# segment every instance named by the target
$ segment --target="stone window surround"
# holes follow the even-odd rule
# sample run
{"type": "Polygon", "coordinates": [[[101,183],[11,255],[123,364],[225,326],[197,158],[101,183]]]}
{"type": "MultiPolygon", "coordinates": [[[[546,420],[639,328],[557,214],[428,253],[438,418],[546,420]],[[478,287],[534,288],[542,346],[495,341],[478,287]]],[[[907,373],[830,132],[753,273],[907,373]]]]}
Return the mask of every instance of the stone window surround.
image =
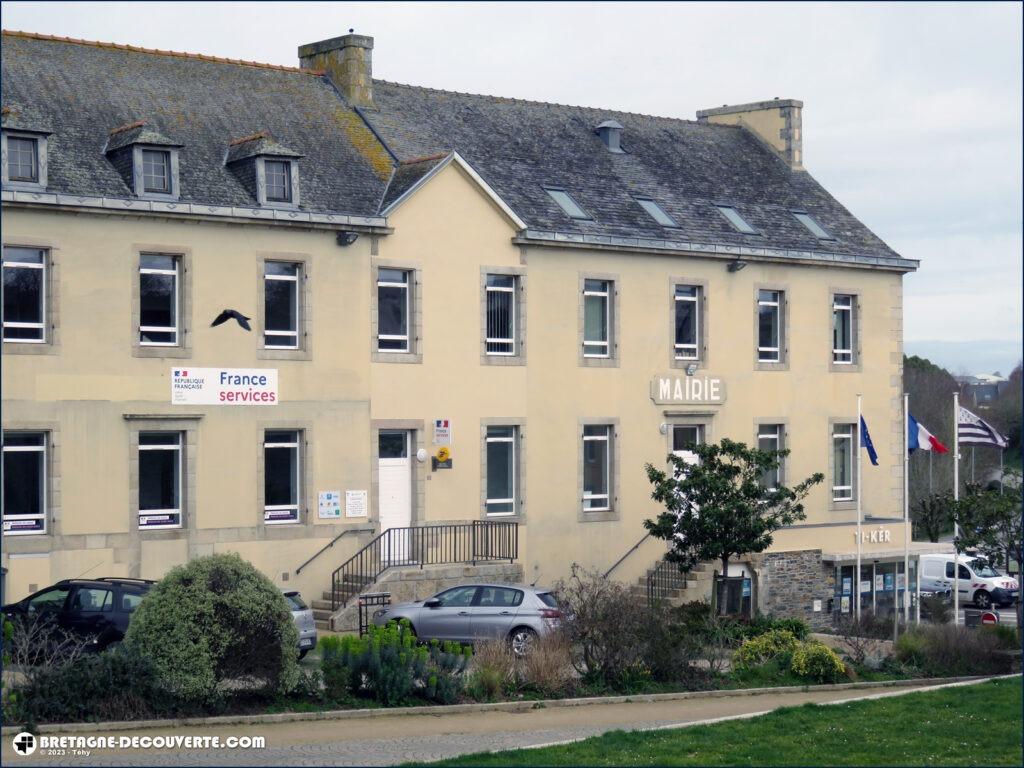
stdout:
{"type": "MultiPolygon", "coordinates": [[[[45,533],[3,535],[3,547],[7,552],[12,552],[12,542],[19,540],[44,540],[59,536],[61,517],[61,494],[60,427],[59,422],[39,420],[13,420],[3,422],[2,432],[41,432],[45,434],[45,452],[44,457],[46,476],[46,487],[44,491],[44,500],[46,504],[45,533]]],[[[29,543],[23,546],[30,550],[36,549],[29,543]]]]}
{"type": "Polygon", "coordinates": [[[664,438],[666,457],[672,453],[673,427],[677,425],[682,426],[696,426],[701,428],[703,444],[714,442],[714,432],[713,428],[715,413],[709,412],[683,412],[675,410],[666,410],[663,412],[664,422],[667,428],[664,438]]]}
{"type": "Polygon", "coordinates": [[[620,482],[621,452],[620,422],[618,417],[579,417],[577,427],[578,454],[577,471],[577,521],[583,523],[616,521],[621,518],[621,502],[619,494],[620,482]],[[612,426],[610,453],[611,468],[609,482],[609,499],[610,509],[601,511],[585,511],[583,507],[583,482],[584,460],[583,430],[584,426],[612,426]]]}
{"type": "Polygon", "coordinates": [[[46,310],[44,320],[46,327],[45,341],[32,343],[4,341],[2,345],[4,355],[12,354],[23,355],[57,354],[60,350],[60,326],[59,317],[60,295],[60,260],[54,256],[61,250],[58,241],[37,237],[12,235],[3,239],[2,247],[18,247],[37,248],[45,250],[45,277],[44,290],[46,310]]]}
{"type": "Polygon", "coordinates": [[[525,417],[488,417],[480,419],[480,519],[526,523],[526,437],[525,432],[527,421],[525,417]],[[515,426],[516,439],[514,443],[516,466],[515,486],[516,492],[516,508],[512,514],[504,514],[488,515],[486,503],[487,499],[487,451],[486,444],[487,428],[493,426],[515,426]]]}
{"type": "Polygon", "coordinates": [[[521,366],[526,364],[527,294],[527,272],[524,266],[481,266],[480,271],[480,304],[481,308],[480,343],[480,361],[482,365],[509,366],[521,366]],[[515,289],[514,296],[516,320],[515,324],[516,342],[515,355],[498,355],[488,354],[486,350],[486,279],[489,274],[500,275],[511,275],[515,277],[515,289]]]}
{"type": "Polygon", "coordinates": [[[689,365],[696,364],[698,370],[706,370],[709,366],[709,327],[708,323],[709,287],[708,280],[677,276],[669,277],[669,368],[685,370],[689,365]],[[675,290],[677,285],[697,286],[698,290],[698,360],[677,359],[675,352],[675,313],[676,309],[675,290]]]}
{"type": "Polygon", "coordinates": [[[258,338],[256,354],[257,359],[274,360],[312,360],[312,318],[313,302],[312,297],[311,266],[312,258],[309,254],[286,252],[257,252],[258,267],[257,274],[257,308],[256,315],[258,338]],[[265,266],[267,262],[276,262],[300,265],[297,297],[298,301],[298,349],[269,348],[265,346],[263,334],[265,326],[265,266]]]}
{"type": "Polygon", "coordinates": [[[47,133],[9,129],[3,129],[0,133],[0,157],[2,157],[2,184],[5,189],[38,191],[45,190],[48,184],[48,137],[47,133]],[[26,181],[13,181],[9,179],[7,140],[9,136],[14,137],[27,138],[36,140],[37,158],[37,174],[38,180],[34,182],[26,181]]]}
{"type": "Polygon", "coordinates": [[[421,419],[371,419],[370,437],[371,441],[370,518],[367,522],[379,525],[379,435],[381,431],[402,430],[411,432],[410,443],[410,458],[412,470],[412,494],[411,525],[422,524],[425,508],[425,482],[428,478],[428,470],[426,462],[421,462],[415,457],[419,449],[426,449],[425,441],[426,437],[425,422],[421,419]]]}
{"type": "Polygon", "coordinates": [[[788,285],[780,283],[756,283],[753,289],[753,356],[754,370],[761,371],[789,371],[790,349],[790,310],[789,289],[788,285]],[[781,292],[780,323],[780,360],[776,362],[768,362],[760,361],[758,352],[759,340],[759,293],[762,290],[781,292]]]}
{"type": "Polygon", "coordinates": [[[197,527],[196,516],[196,493],[198,430],[199,417],[182,415],[152,416],[140,418],[126,418],[129,435],[129,516],[127,530],[150,538],[155,534],[172,533],[171,539],[179,537],[183,531],[197,527]],[[140,432],[179,432],[183,436],[181,450],[181,525],[177,528],[164,528],[148,531],[139,527],[139,436],[140,432]]]}
{"type": "Polygon", "coordinates": [[[826,351],[829,364],[829,371],[839,373],[858,373],[862,371],[861,337],[861,320],[862,316],[860,291],[834,286],[829,288],[827,335],[827,347],[826,351]],[[852,296],[852,311],[851,323],[853,359],[851,363],[836,363],[833,359],[833,307],[835,295],[847,295],[852,296]]]}
{"type": "Polygon", "coordinates": [[[132,250],[131,325],[131,340],[132,356],[139,358],[172,358],[185,359],[192,357],[192,332],[191,328],[192,312],[192,249],[165,244],[134,243],[130,246],[132,250]],[[178,258],[178,344],[174,346],[148,346],[141,343],[139,337],[139,328],[141,319],[140,270],[141,256],[144,254],[173,256],[178,258]]]}
{"type": "Polygon", "coordinates": [[[300,205],[299,170],[296,158],[276,156],[256,156],[255,160],[257,195],[257,202],[262,207],[289,210],[298,209],[300,205]],[[286,162],[289,166],[291,189],[291,200],[287,202],[283,201],[269,201],[266,196],[266,174],[265,163],[267,159],[276,162],[286,162]]]}
{"type": "Polygon", "coordinates": [[[136,197],[147,200],[176,201],[180,196],[179,167],[179,151],[177,147],[136,143],[131,145],[132,153],[132,169],[133,191],[136,197]],[[170,193],[145,192],[144,187],[143,158],[143,150],[164,152],[169,153],[170,193]]]}
{"type": "MultiPolygon", "coordinates": [[[[418,364],[423,362],[422,345],[423,321],[423,287],[422,262],[378,257],[370,257],[371,279],[370,283],[371,293],[370,308],[371,358],[372,362],[418,364]],[[409,288],[410,311],[408,320],[409,352],[384,351],[378,350],[378,273],[381,268],[403,270],[410,273],[412,282],[409,288]]],[[[372,455],[376,455],[376,447],[372,455]]]]}
{"type": "Polygon", "coordinates": [[[857,473],[857,460],[861,446],[856,416],[848,416],[846,417],[830,417],[828,421],[827,444],[829,468],[827,478],[828,484],[826,488],[829,511],[838,512],[856,510],[859,491],[857,473]],[[853,429],[851,471],[851,483],[853,487],[853,499],[846,501],[833,501],[833,489],[835,474],[834,449],[832,436],[836,425],[851,425],[853,429]]]}
{"type": "Polygon", "coordinates": [[[619,347],[620,331],[620,278],[618,274],[589,271],[580,271],[578,277],[578,334],[577,343],[579,367],[594,367],[598,368],[619,367],[620,351],[619,347]],[[610,282],[609,309],[610,316],[609,329],[609,357],[588,357],[584,355],[585,304],[584,293],[586,280],[600,280],[610,282]]]}
{"type": "MultiPolygon", "coordinates": [[[[780,416],[767,416],[765,417],[755,417],[753,424],[753,443],[754,447],[758,447],[758,435],[762,426],[775,425],[781,425],[780,443],[779,448],[786,451],[790,443],[789,424],[788,418],[780,416]]],[[[781,460],[778,472],[780,485],[786,485],[789,472],[789,456],[781,460]]]]}
{"type": "Polygon", "coordinates": [[[315,514],[314,481],[310,448],[314,425],[312,421],[290,419],[288,420],[261,420],[257,421],[258,433],[257,473],[256,482],[257,504],[257,516],[256,525],[260,538],[287,538],[287,536],[274,536],[273,532],[278,529],[305,529],[308,535],[312,535],[315,524],[315,514]],[[265,521],[265,451],[264,447],[266,431],[299,431],[300,492],[299,499],[300,506],[298,520],[294,523],[274,523],[268,525],[265,521]]]}

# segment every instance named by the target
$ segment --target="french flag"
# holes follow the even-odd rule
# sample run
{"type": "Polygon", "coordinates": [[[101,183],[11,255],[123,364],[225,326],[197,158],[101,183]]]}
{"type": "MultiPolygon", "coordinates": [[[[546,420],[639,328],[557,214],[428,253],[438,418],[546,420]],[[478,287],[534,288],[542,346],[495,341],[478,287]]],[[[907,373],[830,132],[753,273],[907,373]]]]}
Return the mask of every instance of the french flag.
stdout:
{"type": "Polygon", "coordinates": [[[948,448],[944,445],[932,434],[915,420],[912,414],[908,414],[908,452],[912,454],[916,450],[930,451],[934,450],[938,453],[943,454],[948,453],[948,448]]]}

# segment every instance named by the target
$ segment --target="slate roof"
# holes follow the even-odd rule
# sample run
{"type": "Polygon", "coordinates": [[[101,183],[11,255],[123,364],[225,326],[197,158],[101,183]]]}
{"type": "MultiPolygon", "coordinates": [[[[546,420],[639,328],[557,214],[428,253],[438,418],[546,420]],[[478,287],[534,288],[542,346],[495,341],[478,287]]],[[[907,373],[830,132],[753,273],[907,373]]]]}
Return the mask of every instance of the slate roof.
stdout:
{"type": "Polygon", "coordinates": [[[142,120],[146,128],[180,145],[180,200],[222,206],[256,207],[257,202],[236,175],[224,166],[231,140],[265,131],[281,145],[298,154],[301,208],[306,211],[374,216],[392,169],[391,159],[356,114],[342,103],[332,85],[319,75],[288,68],[78,41],[66,41],[39,35],[3,33],[2,66],[4,121],[34,119],[53,132],[48,139],[48,191],[86,196],[133,197],[130,189],[103,152],[113,129],[142,120]]]}
{"type": "Polygon", "coordinates": [[[381,212],[385,211],[399,198],[414,186],[447,157],[449,153],[439,153],[429,156],[403,161],[396,167],[380,206],[381,212]]]}
{"type": "Polygon", "coordinates": [[[600,236],[642,238],[892,258],[899,256],[840,204],[807,171],[795,172],[743,128],[604,110],[443,91],[376,80],[372,86],[377,109],[361,111],[400,161],[451,149],[459,152],[532,230],[600,236]],[[566,189],[595,220],[581,221],[568,218],[544,190],[547,185],[566,189]],[[623,124],[622,155],[609,152],[593,130],[607,119],[623,124]],[[651,197],[680,225],[678,229],[662,228],[634,201],[633,196],[651,197]],[[760,234],[739,234],[712,205],[733,205],[760,234]],[[793,209],[809,212],[836,240],[823,241],[813,235],[791,215],[793,209]]]}

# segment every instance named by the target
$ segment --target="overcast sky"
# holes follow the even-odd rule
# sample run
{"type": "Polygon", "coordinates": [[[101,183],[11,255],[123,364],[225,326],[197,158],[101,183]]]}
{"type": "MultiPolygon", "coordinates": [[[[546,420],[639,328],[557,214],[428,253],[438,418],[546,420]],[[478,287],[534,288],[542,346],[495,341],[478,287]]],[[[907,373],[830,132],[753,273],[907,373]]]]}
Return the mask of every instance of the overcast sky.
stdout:
{"type": "Polygon", "coordinates": [[[1022,15],[1019,3],[793,4],[589,4],[215,3],[2,3],[3,28],[294,65],[297,45],[344,34],[349,28],[375,37],[374,76],[388,80],[454,90],[608,108],[693,119],[696,109],[777,97],[803,99],[804,164],[824,186],[901,255],[922,261],[920,271],[905,281],[905,333],[908,353],[923,353],[954,370],[1006,372],[1020,357],[1022,330],[1022,15]]]}

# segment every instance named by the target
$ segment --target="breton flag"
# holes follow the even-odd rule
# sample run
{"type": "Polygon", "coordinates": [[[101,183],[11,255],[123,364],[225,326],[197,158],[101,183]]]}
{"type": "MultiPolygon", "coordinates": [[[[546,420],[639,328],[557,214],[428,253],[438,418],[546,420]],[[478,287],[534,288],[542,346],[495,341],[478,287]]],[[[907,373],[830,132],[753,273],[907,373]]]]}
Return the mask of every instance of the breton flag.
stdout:
{"type": "Polygon", "coordinates": [[[960,407],[957,426],[959,442],[963,444],[974,444],[991,445],[1005,449],[1008,445],[1008,440],[989,424],[965,408],[960,407]]]}
{"type": "Polygon", "coordinates": [[[912,414],[908,414],[908,453],[912,454],[916,450],[930,451],[934,450],[938,453],[943,454],[948,453],[948,448],[944,445],[931,433],[924,427],[918,423],[912,414]]]}
{"type": "Polygon", "coordinates": [[[872,465],[878,466],[877,453],[874,447],[864,418],[861,415],[860,424],[860,439],[863,446],[867,451],[872,465]]]}

